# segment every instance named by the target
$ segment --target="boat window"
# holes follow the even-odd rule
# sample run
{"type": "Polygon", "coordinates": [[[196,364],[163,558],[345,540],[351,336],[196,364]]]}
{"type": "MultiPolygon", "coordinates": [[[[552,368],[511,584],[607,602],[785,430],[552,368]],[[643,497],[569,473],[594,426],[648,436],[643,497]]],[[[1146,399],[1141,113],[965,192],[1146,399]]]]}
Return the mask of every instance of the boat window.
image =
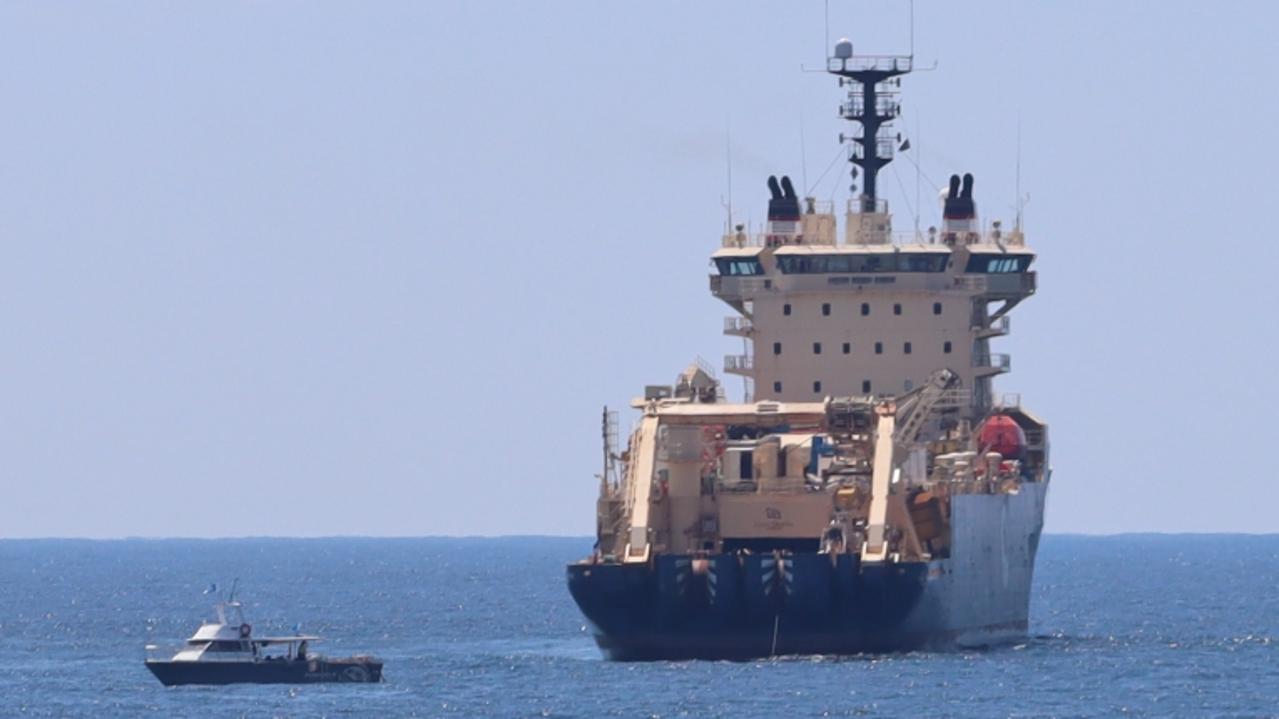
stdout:
{"type": "Polygon", "coordinates": [[[782,351],[782,346],[780,342],[775,342],[773,345],[773,355],[780,355],[782,351]]]}
{"type": "Polygon", "coordinates": [[[763,274],[762,266],[757,258],[719,258],[715,260],[720,275],[727,276],[751,276],[763,274]]]}
{"type": "Polygon", "coordinates": [[[935,253],[918,254],[894,252],[894,253],[820,255],[783,255],[776,258],[781,272],[788,274],[857,273],[909,272],[939,272],[945,269],[947,255],[935,253]]]}
{"type": "Polygon", "coordinates": [[[791,316],[791,304],[787,303],[783,305],[783,316],[791,316]]]}
{"type": "Polygon", "coordinates": [[[210,642],[207,651],[212,652],[242,652],[248,650],[246,642],[231,640],[218,640],[210,642]]]}
{"type": "Polygon", "coordinates": [[[1031,255],[979,254],[974,254],[969,259],[966,269],[967,273],[1013,273],[1026,271],[1033,259],[1031,255]]]}
{"type": "Polygon", "coordinates": [[[831,313],[831,307],[830,303],[823,303],[822,308],[822,316],[829,316],[831,313]]]}
{"type": "Polygon", "coordinates": [[[774,381],[773,386],[774,392],[780,393],[782,390],[782,382],[778,381],[774,381]]]}
{"type": "Polygon", "coordinates": [[[939,302],[935,302],[933,305],[933,315],[942,315],[942,304],[939,302]]]}
{"type": "Polygon", "coordinates": [[[943,345],[943,351],[948,354],[952,352],[952,341],[945,341],[943,345]]]}
{"type": "Polygon", "coordinates": [[[843,342],[842,348],[843,354],[850,354],[851,350],[851,343],[847,342],[843,342]]]}
{"type": "Polygon", "coordinates": [[[813,391],[816,393],[820,393],[822,388],[822,383],[819,381],[814,381],[813,386],[813,391]]]}

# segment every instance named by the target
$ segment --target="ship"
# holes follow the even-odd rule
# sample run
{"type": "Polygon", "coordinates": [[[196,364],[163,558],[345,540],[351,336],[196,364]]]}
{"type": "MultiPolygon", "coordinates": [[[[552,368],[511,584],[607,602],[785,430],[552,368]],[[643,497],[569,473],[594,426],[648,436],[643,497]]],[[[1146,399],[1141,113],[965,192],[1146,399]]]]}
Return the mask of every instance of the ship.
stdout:
{"type": "Polygon", "coordinates": [[[854,184],[839,228],[834,202],[799,196],[789,177],[768,177],[767,222],[758,229],[729,221],[713,254],[709,290],[733,310],[722,331],[743,342],[744,353],[725,356],[724,372],[743,378],[743,400],[732,402],[713,368],[698,359],[668,385],[649,385],[630,405],[639,412],[624,449],[618,441],[618,413],[603,409],[603,460],[596,511],[597,539],[592,555],[567,566],[567,586],[605,657],[616,660],[749,659],[782,655],[836,655],[991,646],[1025,639],[1031,588],[1050,478],[1048,427],[1013,394],[996,394],[993,380],[1012,369],[1009,355],[992,352],[992,343],[1010,332],[1010,311],[1036,292],[1035,255],[1026,242],[1019,208],[1013,227],[979,221],[972,174],[954,173],[939,194],[940,221],[925,231],[895,233],[887,202],[877,192],[878,172],[909,146],[891,124],[901,115],[901,79],[915,68],[913,55],[861,55],[846,38],[835,45],[825,67],[845,94],[838,110],[853,130],[845,137],[854,184]]]}
{"type": "Polygon", "coordinates": [[[322,639],[314,635],[257,636],[244,617],[242,603],[234,598],[234,588],[229,598],[214,605],[215,621],[205,621],[184,644],[168,654],[159,645],[147,645],[145,666],[165,686],[190,685],[346,683],[373,683],[382,681],[383,661],[365,654],[341,658],[332,658],[310,651],[310,646],[322,639]]]}

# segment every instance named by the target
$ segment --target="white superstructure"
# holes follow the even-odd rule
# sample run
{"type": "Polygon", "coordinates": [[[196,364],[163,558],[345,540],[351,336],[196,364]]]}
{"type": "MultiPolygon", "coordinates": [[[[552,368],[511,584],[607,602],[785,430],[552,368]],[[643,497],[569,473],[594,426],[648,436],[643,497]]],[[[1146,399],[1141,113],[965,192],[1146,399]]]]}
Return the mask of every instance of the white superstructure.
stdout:
{"type": "MultiPolygon", "coordinates": [[[[827,396],[871,395],[892,396],[913,390],[935,369],[946,367],[956,372],[978,408],[990,405],[990,378],[1011,368],[1008,355],[992,352],[991,340],[1009,332],[1008,310],[1035,291],[1035,274],[1027,269],[1034,258],[1020,231],[1004,232],[997,224],[987,231],[931,232],[921,237],[894,237],[889,230],[867,243],[865,234],[847,232],[843,242],[835,242],[835,214],[809,201],[802,222],[770,221],[766,234],[750,236],[741,231],[723,237],[723,247],[712,255],[716,272],[711,277],[711,292],[738,312],[725,320],[724,333],[745,339],[745,352],[725,357],[725,371],[749,378],[747,400],[818,401],[827,396]],[[809,235],[802,230],[808,227],[826,229],[809,235]]],[[[862,219],[854,199],[846,216],[846,226],[859,227],[862,219]]],[[[890,215],[875,212],[874,221],[888,225],[890,215]]]]}

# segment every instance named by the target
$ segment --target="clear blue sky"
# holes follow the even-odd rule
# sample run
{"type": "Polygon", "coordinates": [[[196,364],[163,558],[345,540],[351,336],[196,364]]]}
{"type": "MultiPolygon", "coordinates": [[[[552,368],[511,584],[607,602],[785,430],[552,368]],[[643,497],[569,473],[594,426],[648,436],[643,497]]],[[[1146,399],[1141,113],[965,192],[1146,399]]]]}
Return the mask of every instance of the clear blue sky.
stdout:
{"type": "MultiPolygon", "coordinates": [[[[725,126],[732,125],[735,207],[759,221],[769,172],[814,181],[836,152],[838,92],[828,77],[799,71],[822,64],[822,2],[466,3],[2,3],[0,13],[0,329],[0,536],[587,534],[593,531],[600,405],[621,406],[646,383],[667,382],[696,354],[715,360],[740,346],[718,333],[728,309],[707,294],[707,261],[723,224],[725,126]]],[[[938,69],[905,78],[904,123],[929,178],[971,170],[984,216],[1011,219],[1019,117],[1028,233],[1039,253],[1040,293],[1013,313],[1013,334],[997,343],[1014,357],[1014,371],[999,382],[1051,423],[1055,468],[1048,531],[1279,531],[1279,482],[1274,475],[1276,305],[1275,193],[1278,189],[1276,12],[1271,3],[918,1],[916,53],[938,69]]],[[[907,49],[906,3],[832,1],[831,36],[849,35],[861,52],[907,49]]],[[[910,228],[915,172],[904,161],[881,177],[901,228],[910,228]]]]}

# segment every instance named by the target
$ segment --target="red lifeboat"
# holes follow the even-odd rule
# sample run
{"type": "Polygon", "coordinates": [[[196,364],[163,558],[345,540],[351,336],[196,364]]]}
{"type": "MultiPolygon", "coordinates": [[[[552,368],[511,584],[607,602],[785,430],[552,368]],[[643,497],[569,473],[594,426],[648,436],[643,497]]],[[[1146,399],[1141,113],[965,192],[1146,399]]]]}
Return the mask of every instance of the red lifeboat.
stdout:
{"type": "Polygon", "coordinates": [[[1026,437],[1020,426],[1010,417],[1006,415],[996,414],[988,418],[982,425],[978,438],[978,449],[982,452],[997,452],[1003,457],[1009,459],[1022,459],[1026,449],[1026,437]]]}

